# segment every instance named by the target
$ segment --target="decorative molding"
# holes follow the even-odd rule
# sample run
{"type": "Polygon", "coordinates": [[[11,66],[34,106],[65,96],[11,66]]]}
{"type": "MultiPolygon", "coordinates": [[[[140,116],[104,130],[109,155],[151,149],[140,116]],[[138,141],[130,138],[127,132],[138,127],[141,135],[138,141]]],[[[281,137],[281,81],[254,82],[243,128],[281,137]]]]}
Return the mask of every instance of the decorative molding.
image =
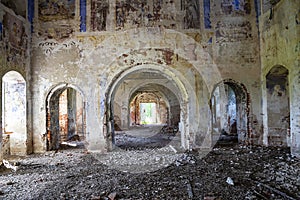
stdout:
{"type": "Polygon", "coordinates": [[[41,48],[43,52],[46,56],[52,56],[52,55],[64,50],[73,49],[71,48],[75,47],[77,48],[79,44],[78,43],[78,42],[72,39],[64,41],[65,42],[59,42],[53,39],[45,41],[40,41],[33,45],[33,47],[37,48],[41,48]]]}

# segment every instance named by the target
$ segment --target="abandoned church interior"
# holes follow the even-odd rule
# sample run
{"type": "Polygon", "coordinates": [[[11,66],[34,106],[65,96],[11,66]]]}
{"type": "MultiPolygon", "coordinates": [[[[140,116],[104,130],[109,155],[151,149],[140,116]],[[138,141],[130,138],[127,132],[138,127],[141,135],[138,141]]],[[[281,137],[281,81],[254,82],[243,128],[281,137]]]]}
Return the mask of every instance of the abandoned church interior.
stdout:
{"type": "Polygon", "coordinates": [[[0,127],[0,198],[9,199],[96,199],[206,199],[278,199],[300,199],[300,0],[295,0],[0,0],[0,95],[0,127]]]}

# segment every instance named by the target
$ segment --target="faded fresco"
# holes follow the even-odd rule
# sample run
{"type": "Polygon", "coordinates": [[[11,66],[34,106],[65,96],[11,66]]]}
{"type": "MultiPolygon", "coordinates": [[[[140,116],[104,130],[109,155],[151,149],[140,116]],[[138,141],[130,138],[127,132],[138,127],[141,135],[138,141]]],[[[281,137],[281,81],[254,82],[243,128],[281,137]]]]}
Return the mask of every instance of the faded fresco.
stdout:
{"type": "Polygon", "coordinates": [[[124,0],[126,1],[117,0],[116,5],[116,28],[117,30],[134,28],[141,27],[162,26],[166,28],[174,29],[179,28],[179,25],[186,29],[195,28],[200,28],[199,0],[184,0],[180,1],[180,4],[176,7],[175,1],[171,0],[124,0]],[[183,25],[179,24],[182,20],[183,25]]]}
{"type": "Polygon", "coordinates": [[[60,23],[62,24],[56,25],[41,27],[37,30],[39,36],[44,38],[47,39],[63,40],[69,38],[72,34],[74,32],[73,28],[71,24],[64,23],[60,23]]]}
{"type": "Polygon", "coordinates": [[[1,0],[1,3],[7,7],[13,10],[16,15],[19,15],[25,18],[26,18],[26,6],[24,6],[25,2],[24,0],[1,0]]]}
{"type": "Polygon", "coordinates": [[[266,77],[267,99],[267,109],[269,120],[268,118],[269,140],[269,144],[278,146],[282,145],[286,145],[287,140],[290,136],[287,130],[290,129],[290,118],[289,101],[288,78],[289,72],[285,67],[281,66],[277,66],[272,68],[266,77]]]}
{"type": "Polygon", "coordinates": [[[35,32],[41,37],[48,39],[63,40],[70,37],[70,36],[74,31],[75,26],[67,20],[74,19],[75,15],[76,0],[38,0],[38,16],[39,20],[41,20],[46,23],[40,23],[40,26],[36,27],[35,32]],[[62,20],[58,23],[54,22],[57,20],[62,20]]]}
{"type": "Polygon", "coordinates": [[[4,17],[3,15],[4,36],[4,37],[8,38],[8,40],[12,46],[18,48],[22,48],[26,49],[26,41],[28,41],[24,38],[27,38],[23,24],[19,19],[12,15],[8,13],[5,13],[4,17]]]}
{"type": "Polygon", "coordinates": [[[216,27],[216,36],[217,42],[234,42],[247,40],[252,38],[252,27],[250,22],[245,20],[244,21],[236,22],[231,22],[223,20],[224,21],[221,21],[217,22],[216,27]]]}
{"type": "Polygon", "coordinates": [[[118,30],[123,29],[127,29],[139,27],[152,26],[158,25],[160,21],[163,17],[167,17],[168,16],[163,16],[162,13],[163,5],[161,0],[154,0],[152,4],[150,1],[144,0],[127,0],[123,1],[117,0],[116,5],[116,29],[118,30]]]}
{"type": "Polygon", "coordinates": [[[107,17],[109,10],[109,4],[108,0],[92,0],[91,5],[91,27],[92,31],[105,31],[106,29],[106,23],[107,17]]]}
{"type": "Polygon", "coordinates": [[[232,14],[250,14],[251,12],[251,8],[249,0],[222,0],[221,5],[222,10],[223,14],[229,15],[232,14]]]}
{"type": "Polygon", "coordinates": [[[38,11],[39,19],[43,21],[59,20],[66,19],[70,19],[74,18],[75,14],[75,0],[38,0],[38,11]]]}
{"type": "Polygon", "coordinates": [[[186,1],[182,1],[183,6],[182,4],[181,6],[184,10],[184,29],[196,29],[200,28],[200,11],[199,0],[184,0],[186,1]]]}
{"type": "Polygon", "coordinates": [[[2,34],[2,38],[6,43],[6,56],[5,61],[6,59],[6,64],[12,66],[24,66],[24,62],[23,61],[26,55],[26,50],[28,46],[28,37],[24,27],[23,22],[13,15],[9,14],[10,13],[6,13],[3,17],[2,34]]]}
{"type": "Polygon", "coordinates": [[[176,26],[175,17],[176,19],[176,13],[175,2],[171,0],[172,1],[166,0],[168,1],[158,0],[124,0],[126,1],[117,0],[116,5],[116,29],[118,30],[123,29],[127,29],[139,27],[162,26],[169,28],[175,28],[176,26]]]}

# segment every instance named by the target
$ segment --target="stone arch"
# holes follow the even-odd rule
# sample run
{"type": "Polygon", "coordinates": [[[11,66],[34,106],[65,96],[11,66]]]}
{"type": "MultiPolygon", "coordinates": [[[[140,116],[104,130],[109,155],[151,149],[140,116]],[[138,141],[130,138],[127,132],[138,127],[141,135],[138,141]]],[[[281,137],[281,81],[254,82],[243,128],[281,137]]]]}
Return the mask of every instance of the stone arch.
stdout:
{"type": "Polygon", "coordinates": [[[2,128],[4,148],[4,154],[19,155],[26,155],[28,147],[26,141],[28,140],[27,129],[27,93],[27,85],[26,81],[22,75],[18,71],[12,70],[8,70],[2,78],[2,128]]]}
{"type": "Polygon", "coordinates": [[[179,117],[177,117],[181,115],[178,115],[177,110],[178,108],[180,111],[180,106],[178,98],[178,94],[173,90],[164,85],[157,83],[151,83],[145,82],[141,85],[138,85],[138,86],[132,89],[129,95],[130,99],[129,100],[129,104],[133,101],[133,97],[134,99],[139,94],[139,90],[142,88],[147,87],[157,88],[158,91],[157,94],[161,100],[161,101],[165,103],[166,115],[163,121],[164,121],[166,125],[173,126],[177,127],[178,125],[179,117]]]}
{"type": "Polygon", "coordinates": [[[160,100],[160,95],[156,92],[151,91],[148,91],[144,92],[136,93],[133,101],[130,101],[130,105],[129,106],[130,110],[130,114],[132,113],[134,115],[130,115],[130,120],[130,124],[138,125],[143,124],[161,124],[161,117],[160,113],[157,112],[159,107],[161,107],[162,104],[160,100]],[[149,117],[148,115],[147,117],[147,112],[145,111],[149,111],[150,111],[149,117]],[[146,107],[147,103],[148,104],[150,105],[146,107]]]}
{"type": "MultiPolygon", "coordinates": [[[[181,79],[176,78],[174,70],[168,70],[166,69],[162,70],[162,68],[156,65],[138,65],[140,66],[131,67],[119,75],[111,85],[106,97],[106,110],[107,108],[106,115],[107,127],[108,141],[114,141],[114,126],[113,101],[116,89],[121,82],[127,75],[135,72],[136,71],[144,70],[159,73],[161,73],[169,79],[172,79],[181,95],[180,104],[181,110],[180,119],[181,145],[185,148],[189,148],[189,143],[187,140],[189,133],[188,125],[189,119],[189,115],[188,102],[189,96],[185,86],[181,79]]],[[[178,73],[177,76],[181,76],[178,73]]]]}
{"type": "Polygon", "coordinates": [[[86,137],[85,129],[86,125],[85,108],[85,101],[83,92],[75,85],[65,83],[61,83],[51,88],[46,98],[46,129],[47,131],[45,139],[47,150],[56,150],[65,147],[65,145],[70,146],[83,147],[86,137]]]}
{"type": "MultiPolygon", "coordinates": [[[[133,88],[129,95],[130,99],[129,100],[130,103],[133,99],[133,97],[134,99],[137,92],[138,89],[139,91],[139,88],[150,85],[153,83],[145,83],[145,84],[137,86],[138,87],[133,88]]],[[[167,97],[164,93],[160,91],[160,94],[163,99],[168,103],[167,97]]],[[[158,85],[160,84],[152,84],[154,85],[158,85]]],[[[164,87],[165,86],[161,85],[160,86],[164,87]]],[[[171,93],[171,90],[170,91],[171,93]]]]}
{"type": "MultiPolygon", "coordinates": [[[[112,65],[116,58],[125,55],[134,50],[157,48],[155,49],[170,49],[176,54],[190,63],[200,74],[210,91],[212,91],[215,84],[222,80],[220,72],[217,66],[208,51],[205,50],[200,43],[196,42],[193,38],[183,33],[173,30],[160,27],[149,27],[147,28],[137,28],[119,32],[103,41],[91,52],[83,52],[82,62],[87,66],[94,66],[102,70],[102,74],[108,74],[112,71],[114,79],[123,69],[114,69],[107,67],[112,65]],[[100,55],[104,62],[99,63],[97,59],[100,55]],[[210,73],[210,77],[206,75],[210,73]]],[[[106,90],[113,80],[105,76],[106,82],[101,85],[106,90]]]]}
{"type": "Polygon", "coordinates": [[[218,139],[220,133],[231,135],[236,135],[238,143],[245,143],[250,136],[249,111],[249,106],[250,98],[247,91],[245,85],[234,80],[230,79],[226,79],[216,84],[211,96],[210,104],[211,106],[212,118],[213,134],[216,134],[216,137],[214,137],[214,141],[218,139]]]}
{"type": "MultiPolygon", "coordinates": [[[[218,82],[222,80],[219,70],[208,51],[192,38],[185,34],[174,30],[166,29],[162,27],[148,27],[146,28],[137,28],[118,32],[102,41],[99,44],[93,51],[81,51],[82,58],[80,62],[84,64],[86,68],[92,67],[98,70],[100,82],[99,87],[94,88],[96,93],[100,93],[99,98],[92,102],[92,107],[95,108],[92,112],[98,109],[96,116],[90,120],[100,125],[103,136],[101,135],[97,141],[90,141],[91,147],[95,150],[97,145],[102,144],[111,135],[106,135],[109,126],[107,116],[107,93],[111,90],[111,86],[120,75],[126,70],[134,66],[140,65],[151,64],[167,65],[170,63],[161,63],[160,60],[147,60],[144,62],[136,59],[136,63],[129,65],[122,63],[118,66],[113,65],[122,56],[126,56],[131,52],[135,50],[142,50],[153,49],[168,50],[172,52],[174,56],[188,62],[203,80],[203,88],[205,87],[205,94],[201,94],[201,99],[193,98],[200,94],[198,89],[196,92],[192,86],[188,86],[193,89],[188,100],[190,102],[194,101],[196,105],[192,110],[194,113],[190,114],[189,118],[195,119],[189,128],[193,134],[183,137],[189,137],[188,141],[194,141],[199,140],[198,144],[205,142],[210,149],[211,145],[211,138],[206,136],[211,135],[209,104],[209,93],[213,90],[213,86],[218,82]],[[197,140],[195,137],[197,134],[201,136],[197,140]],[[99,56],[103,62],[98,62],[99,56]]],[[[97,126],[88,131],[97,131],[97,126]]],[[[175,65],[180,65],[180,60],[176,61],[175,65]]],[[[176,76],[183,76],[179,72],[176,76]]],[[[185,146],[190,146],[190,144],[185,146]]]]}

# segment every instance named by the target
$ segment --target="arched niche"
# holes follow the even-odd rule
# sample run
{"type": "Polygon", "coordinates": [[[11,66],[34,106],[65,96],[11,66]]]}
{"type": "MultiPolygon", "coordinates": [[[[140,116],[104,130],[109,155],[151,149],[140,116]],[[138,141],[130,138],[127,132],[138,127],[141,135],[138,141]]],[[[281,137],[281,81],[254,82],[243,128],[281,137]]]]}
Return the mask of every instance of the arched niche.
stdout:
{"type": "Polygon", "coordinates": [[[289,93],[289,81],[288,77],[289,73],[288,69],[280,65],[272,67],[266,76],[267,110],[267,135],[268,145],[275,146],[290,146],[290,116],[289,93]]]}

